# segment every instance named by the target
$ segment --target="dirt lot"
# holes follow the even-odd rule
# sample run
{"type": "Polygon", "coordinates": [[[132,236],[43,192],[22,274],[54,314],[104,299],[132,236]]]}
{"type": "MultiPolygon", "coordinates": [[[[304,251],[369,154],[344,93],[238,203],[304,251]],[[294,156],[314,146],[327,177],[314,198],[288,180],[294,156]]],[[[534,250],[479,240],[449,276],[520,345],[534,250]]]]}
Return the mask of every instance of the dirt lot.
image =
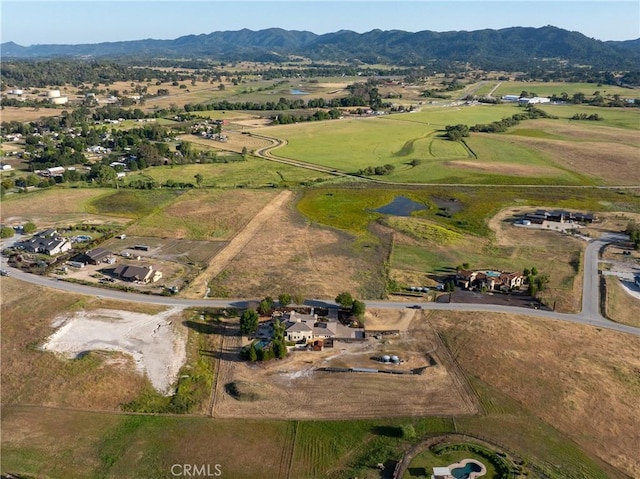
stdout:
{"type": "Polygon", "coordinates": [[[439,312],[432,315],[434,326],[443,332],[461,367],[469,373],[508,395],[577,442],[589,452],[620,468],[633,477],[640,477],[640,462],[637,455],[638,419],[640,412],[637,399],[640,394],[640,358],[637,353],[640,343],[639,337],[583,326],[521,316],[498,314],[467,315],[463,313],[439,312]]]}
{"type": "Polygon", "coordinates": [[[89,351],[117,351],[133,357],[136,368],[139,374],[147,376],[155,389],[164,394],[170,393],[172,384],[176,381],[178,373],[186,358],[185,348],[186,342],[186,332],[180,321],[171,320],[181,316],[181,308],[172,308],[162,313],[153,315],[118,310],[102,309],[91,311],[78,311],[73,315],[64,314],[53,319],[52,325],[57,329],[46,341],[41,349],[62,354],[67,359],[72,360],[89,351]]]}
{"type": "MultiPolygon", "coordinates": [[[[237,336],[226,336],[217,382],[214,412],[215,417],[248,417],[306,419],[335,419],[376,417],[469,414],[475,412],[476,408],[458,371],[449,360],[448,352],[420,312],[407,331],[397,335],[348,344],[339,342],[321,352],[291,352],[287,359],[263,364],[240,361],[238,355],[241,339],[237,336]],[[323,367],[363,367],[381,369],[389,368],[371,358],[382,354],[397,354],[404,362],[391,368],[405,370],[422,367],[422,374],[396,375],[377,373],[349,373],[316,371],[323,367]],[[225,386],[233,382],[243,395],[237,399],[225,391],[225,386]]],[[[386,311],[374,312],[377,326],[392,329],[407,326],[409,316],[391,312],[386,322],[386,311]]]]}
{"type": "MultiPolygon", "coordinates": [[[[37,404],[78,408],[116,410],[123,404],[134,399],[148,386],[148,380],[136,371],[136,366],[131,355],[113,349],[109,351],[89,352],[71,360],[40,349],[55,331],[53,321],[60,314],[90,313],[99,309],[117,310],[152,318],[157,314],[163,314],[164,308],[127,302],[107,301],[29,285],[12,278],[2,278],[1,299],[2,334],[1,338],[2,380],[2,404],[37,404]]],[[[135,349],[143,344],[133,341],[127,346],[135,349]]],[[[153,323],[148,332],[150,336],[157,323],[153,323]]],[[[167,348],[162,347],[162,356],[166,356],[167,348]]]]}

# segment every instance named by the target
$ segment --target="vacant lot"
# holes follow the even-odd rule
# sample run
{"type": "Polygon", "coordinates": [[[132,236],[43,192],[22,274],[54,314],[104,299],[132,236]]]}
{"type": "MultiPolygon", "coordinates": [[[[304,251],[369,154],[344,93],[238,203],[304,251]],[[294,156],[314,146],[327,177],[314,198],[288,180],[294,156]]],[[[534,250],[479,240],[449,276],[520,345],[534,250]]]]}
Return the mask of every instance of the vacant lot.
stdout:
{"type": "Polygon", "coordinates": [[[132,225],[126,232],[132,235],[195,240],[223,241],[228,240],[238,233],[278,192],[274,190],[189,190],[167,207],[155,212],[132,225]]]}
{"type": "Polygon", "coordinates": [[[59,314],[65,312],[73,313],[105,307],[151,314],[159,312],[158,308],[132,303],[102,302],[98,299],[64,293],[23,283],[11,278],[3,278],[2,285],[2,404],[39,404],[91,409],[118,409],[120,404],[133,400],[148,383],[144,377],[136,372],[133,357],[117,352],[107,352],[101,351],[89,352],[71,360],[41,349],[47,338],[56,330],[52,320],[59,314]]]}
{"type": "MultiPolygon", "coordinates": [[[[14,195],[3,199],[1,211],[2,222],[9,224],[20,224],[30,220],[40,227],[52,226],[60,222],[76,223],[80,222],[105,223],[106,218],[100,215],[94,214],[90,206],[91,202],[105,196],[112,194],[114,190],[94,189],[61,189],[54,188],[45,190],[31,192],[26,194],[14,195]]],[[[108,218],[108,222],[126,222],[125,214],[120,217],[116,214],[108,218]]]]}
{"type": "MultiPolygon", "coordinates": [[[[475,412],[476,407],[465,386],[464,381],[453,364],[438,337],[419,312],[407,332],[396,336],[386,336],[379,340],[372,338],[362,343],[337,343],[321,352],[293,352],[284,360],[264,364],[239,361],[240,338],[235,336],[225,338],[217,387],[214,415],[218,417],[265,417],[299,419],[340,419],[353,418],[463,415],[475,412]],[[398,354],[405,362],[394,369],[407,370],[422,367],[422,375],[392,375],[377,373],[338,373],[315,371],[320,367],[353,367],[386,368],[370,358],[384,354],[398,354]],[[239,399],[228,394],[222,386],[234,382],[242,394],[239,399]]],[[[398,329],[398,320],[396,312],[390,313],[388,322],[384,321],[385,311],[376,311],[377,325],[388,324],[388,329],[398,329]]]]}
{"type": "Polygon", "coordinates": [[[282,292],[299,293],[307,297],[334,297],[341,291],[351,291],[361,297],[380,297],[384,290],[384,281],[381,269],[386,254],[380,245],[373,243],[364,248],[356,242],[355,238],[335,230],[323,228],[306,222],[293,208],[293,197],[284,204],[256,231],[254,236],[215,278],[208,278],[212,296],[257,297],[268,295],[275,297],[282,292]]]}
{"type": "Polygon", "coordinates": [[[36,120],[42,117],[60,116],[63,110],[64,109],[48,108],[16,107],[3,107],[0,113],[0,121],[5,122],[17,121],[26,122],[36,120]]]}
{"type": "Polygon", "coordinates": [[[459,364],[465,371],[504,393],[576,441],[590,453],[634,476],[640,475],[640,463],[637,457],[638,406],[640,359],[636,353],[640,344],[638,337],[593,328],[545,320],[505,315],[471,315],[460,313],[435,313],[431,320],[444,336],[459,364]]]}

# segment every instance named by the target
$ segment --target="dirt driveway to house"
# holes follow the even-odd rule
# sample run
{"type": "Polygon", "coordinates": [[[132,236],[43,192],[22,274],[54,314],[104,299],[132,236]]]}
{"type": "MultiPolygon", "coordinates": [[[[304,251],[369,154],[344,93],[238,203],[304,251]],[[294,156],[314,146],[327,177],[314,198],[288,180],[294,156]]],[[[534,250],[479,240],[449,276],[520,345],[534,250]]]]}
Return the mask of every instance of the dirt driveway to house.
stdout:
{"type": "Polygon", "coordinates": [[[211,261],[208,267],[199,275],[194,280],[191,285],[185,292],[185,296],[189,298],[198,298],[206,295],[207,287],[207,282],[214,278],[224,270],[227,266],[245,247],[258,232],[267,221],[287,203],[292,194],[291,190],[285,190],[278,195],[261,210],[229,243],[226,247],[219,252],[211,261]]]}

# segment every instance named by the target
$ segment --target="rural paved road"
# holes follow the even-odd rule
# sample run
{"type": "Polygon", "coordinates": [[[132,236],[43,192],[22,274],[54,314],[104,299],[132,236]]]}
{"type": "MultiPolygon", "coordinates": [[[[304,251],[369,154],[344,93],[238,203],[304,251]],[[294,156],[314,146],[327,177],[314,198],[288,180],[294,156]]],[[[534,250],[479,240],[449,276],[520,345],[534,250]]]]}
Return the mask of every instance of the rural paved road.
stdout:
{"type": "MultiPolygon", "coordinates": [[[[585,252],[582,309],[579,314],[571,314],[501,305],[483,304],[419,302],[423,310],[435,310],[518,314],[581,324],[640,336],[640,328],[613,322],[603,317],[600,312],[598,261],[599,252],[604,245],[626,239],[626,235],[610,233],[597,240],[590,242],[585,252]]],[[[74,293],[125,301],[171,306],[194,307],[246,307],[249,302],[256,302],[256,300],[242,298],[234,299],[187,299],[172,297],[130,293],[109,289],[71,283],[51,278],[28,274],[6,265],[6,258],[2,257],[0,261],[2,268],[8,269],[12,277],[21,281],[74,293]]],[[[401,309],[411,305],[405,302],[381,301],[365,301],[368,308],[393,309],[401,309]]],[[[335,306],[335,302],[331,300],[314,299],[305,301],[306,306],[335,306]]]]}

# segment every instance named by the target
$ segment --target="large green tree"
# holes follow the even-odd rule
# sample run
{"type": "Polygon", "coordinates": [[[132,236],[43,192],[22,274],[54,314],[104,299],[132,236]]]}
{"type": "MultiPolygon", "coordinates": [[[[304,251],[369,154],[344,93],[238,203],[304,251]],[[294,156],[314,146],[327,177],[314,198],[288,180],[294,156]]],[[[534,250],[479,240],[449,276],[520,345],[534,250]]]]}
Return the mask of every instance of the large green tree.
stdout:
{"type": "Polygon", "coordinates": [[[257,330],[259,322],[259,316],[257,312],[252,309],[248,309],[241,315],[240,320],[240,330],[243,334],[248,335],[253,333],[257,330]]]}
{"type": "Polygon", "coordinates": [[[335,301],[338,304],[346,308],[350,308],[353,304],[354,300],[352,296],[349,292],[342,292],[336,296],[335,301]]]}

